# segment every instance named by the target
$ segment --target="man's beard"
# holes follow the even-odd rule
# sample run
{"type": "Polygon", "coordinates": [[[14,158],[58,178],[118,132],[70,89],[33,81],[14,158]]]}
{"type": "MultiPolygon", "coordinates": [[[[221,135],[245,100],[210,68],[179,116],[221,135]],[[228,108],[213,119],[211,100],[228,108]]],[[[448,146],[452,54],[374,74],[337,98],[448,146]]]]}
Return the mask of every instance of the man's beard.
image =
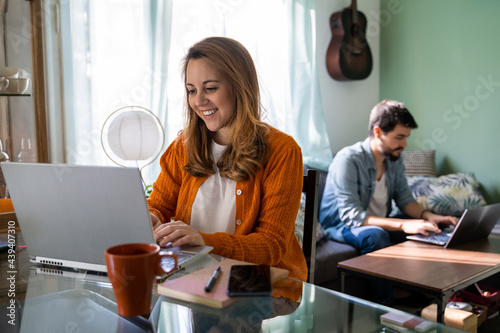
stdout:
{"type": "Polygon", "coordinates": [[[381,137],[382,147],[382,153],[385,157],[390,159],[392,161],[396,161],[400,158],[401,154],[401,153],[404,149],[404,147],[399,147],[395,149],[392,149],[388,147],[383,139],[381,137]],[[398,151],[400,152],[399,155],[395,155],[395,151],[396,152],[398,151]]]}
{"type": "Polygon", "coordinates": [[[401,151],[402,152],[404,148],[400,148],[394,149],[384,148],[383,151],[384,157],[385,155],[387,159],[388,158],[392,161],[397,161],[401,156],[401,151]],[[395,155],[395,151],[396,152],[399,151],[400,153],[397,155],[395,155]]]}

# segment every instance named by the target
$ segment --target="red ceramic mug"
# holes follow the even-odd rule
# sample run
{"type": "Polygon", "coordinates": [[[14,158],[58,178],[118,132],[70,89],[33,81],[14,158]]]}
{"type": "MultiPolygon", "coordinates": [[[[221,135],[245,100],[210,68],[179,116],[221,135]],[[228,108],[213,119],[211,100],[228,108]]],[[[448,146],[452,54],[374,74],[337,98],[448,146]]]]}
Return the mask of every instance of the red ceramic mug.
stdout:
{"type": "Polygon", "coordinates": [[[105,255],[108,275],[109,279],[112,284],[118,307],[118,314],[125,317],[130,317],[149,314],[151,307],[151,297],[153,286],[158,275],[167,274],[174,270],[177,266],[177,257],[175,253],[171,252],[162,252],[160,255],[160,246],[156,244],[144,243],[129,243],[114,246],[109,248],[105,251],[105,255]],[[161,258],[167,256],[172,257],[175,261],[175,267],[170,271],[165,271],[161,266],[161,258]]]}

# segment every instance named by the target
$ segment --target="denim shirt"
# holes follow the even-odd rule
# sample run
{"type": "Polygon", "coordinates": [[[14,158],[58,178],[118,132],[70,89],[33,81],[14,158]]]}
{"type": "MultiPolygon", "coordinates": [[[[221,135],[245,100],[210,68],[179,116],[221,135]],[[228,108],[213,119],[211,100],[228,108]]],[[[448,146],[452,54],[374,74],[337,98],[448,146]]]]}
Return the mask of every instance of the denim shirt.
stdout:
{"type": "MultiPolygon", "coordinates": [[[[377,170],[370,147],[370,137],[363,141],[342,149],[335,157],[329,168],[321,203],[319,220],[328,238],[344,243],[342,232],[345,227],[350,228],[359,227],[368,216],[366,210],[374,193],[377,170]]],[[[407,205],[415,200],[408,186],[403,163],[401,159],[394,161],[385,159],[386,167],[385,175],[388,194],[387,207],[387,213],[391,212],[393,199],[402,212],[407,205]]]]}

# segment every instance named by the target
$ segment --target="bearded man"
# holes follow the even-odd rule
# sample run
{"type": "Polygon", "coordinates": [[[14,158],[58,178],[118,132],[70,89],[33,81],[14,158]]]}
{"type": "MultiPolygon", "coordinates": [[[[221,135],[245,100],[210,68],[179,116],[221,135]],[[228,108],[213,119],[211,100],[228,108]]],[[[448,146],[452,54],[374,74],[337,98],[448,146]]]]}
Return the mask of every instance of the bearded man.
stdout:
{"type": "MultiPolygon", "coordinates": [[[[454,225],[458,222],[455,217],[437,215],[419,205],[409,189],[402,160],[400,158],[401,153],[407,145],[407,140],[412,130],[418,127],[412,115],[402,103],[392,100],[383,100],[372,109],[369,121],[369,137],[363,141],[342,149],[336,155],[329,168],[321,203],[319,220],[329,239],[349,244],[364,254],[398,243],[406,239],[406,235],[419,233],[427,235],[431,232],[442,232],[437,224],[454,225]],[[393,200],[405,217],[388,217],[392,209],[393,200]]],[[[383,302],[387,304],[391,301],[383,302]]]]}

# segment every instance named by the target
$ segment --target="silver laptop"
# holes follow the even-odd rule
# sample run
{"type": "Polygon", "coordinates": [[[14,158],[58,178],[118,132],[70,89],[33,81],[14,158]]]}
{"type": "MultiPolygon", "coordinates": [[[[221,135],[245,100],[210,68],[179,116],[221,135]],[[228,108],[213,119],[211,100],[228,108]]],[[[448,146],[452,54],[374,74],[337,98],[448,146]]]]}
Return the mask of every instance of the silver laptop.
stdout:
{"type": "MultiPolygon", "coordinates": [[[[117,244],[138,242],[151,243],[155,242],[147,204],[138,168],[94,166],[79,166],[62,164],[18,163],[1,163],[2,168],[31,261],[44,264],[106,272],[106,268],[104,252],[107,248],[117,244]]],[[[179,270],[214,249],[208,246],[183,246],[166,248],[170,251],[176,251],[179,255],[179,270]]],[[[168,269],[169,262],[165,260],[163,267],[168,269]]]]}
{"type": "Polygon", "coordinates": [[[500,222],[500,203],[477,208],[467,209],[465,210],[457,225],[450,231],[444,230],[440,233],[431,233],[430,235],[426,236],[420,234],[410,235],[406,237],[408,239],[430,243],[443,246],[446,248],[455,246],[481,239],[487,238],[496,224],[500,222]]]}

